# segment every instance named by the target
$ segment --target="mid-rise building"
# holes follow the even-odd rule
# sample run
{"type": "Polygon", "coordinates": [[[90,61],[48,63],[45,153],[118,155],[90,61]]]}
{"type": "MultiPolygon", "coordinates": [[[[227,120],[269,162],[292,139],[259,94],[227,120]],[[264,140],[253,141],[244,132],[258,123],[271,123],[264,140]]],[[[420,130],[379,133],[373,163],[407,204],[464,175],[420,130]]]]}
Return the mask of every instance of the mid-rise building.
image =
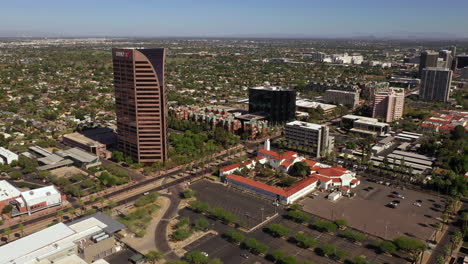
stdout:
{"type": "Polygon", "coordinates": [[[328,126],[299,121],[294,121],[286,124],[285,129],[285,139],[289,142],[295,143],[303,147],[305,151],[316,157],[320,157],[326,153],[330,152],[333,148],[334,142],[334,137],[329,135],[329,130],[328,126]]]}
{"type": "Polygon", "coordinates": [[[98,155],[96,156],[108,158],[110,157],[110,152],[106,150],[106,145],[85,136],[84,135],[77,132],[76,132],[68,134],[64,135],[63,134],[63,138],[62,142],[66,145],[76,147],[92,153],[98,155]]]}
{"type": "Polygon", "coordinates": [[[114,78],[117,123],[118,147],[125,155],[132,157],[135,161],[145,163],[152,163],[158,161],[164,162],[167,158],[167,150],[168,146],[167,137],[167,98],[165,90],[164,68],[165,68],[165,48],[158,48],[154,49],[112,49],[113,58],[114,78]]]}
{"type": "Polygon", "coordinates": [[[437,67],[437,64],[439,55],[437,52],[431,51],[429,51],[425,50],[427,51],[422,51],[420,57],[419,72],[419,76],[422,76],[423,69],[427,68],[428,67],[437,67]]]}
{"type": "Polygon", "coordinates": [[[373,118],[383,118],[385,122],[392,122],[401,119],[403,115],[403,111],[405,95],[404,90],[400,88],[390,88],[389,91],[376,93],[373,100],[373,118]]]}
{"type": "Polygon", "coordinates": [[[452,70],[445,68],[426,68],[422,71],[421,82],[421,86],[419,94],[421,100],[434,102],[436,101],[443,102],[447,102],[449,98],[449,95],[452,78],[452,70]]]}
{"type": "Polygon", "coordinates": [[[324,101],[327,103],[346,105],[353,107],[353,108],[357,106],[359,102],[359,92],[355,91],[330,90],[325,91],[324,101]]]}
{"type": "Polygon", "coordinates": [[[278,124],[282,124],[295,119],[296,105],[296,91],[279,87],[262,87],[249,88],[249,113],[254,114],[258,113],[266,115],[269,122],[275,125],[278,124]]]}

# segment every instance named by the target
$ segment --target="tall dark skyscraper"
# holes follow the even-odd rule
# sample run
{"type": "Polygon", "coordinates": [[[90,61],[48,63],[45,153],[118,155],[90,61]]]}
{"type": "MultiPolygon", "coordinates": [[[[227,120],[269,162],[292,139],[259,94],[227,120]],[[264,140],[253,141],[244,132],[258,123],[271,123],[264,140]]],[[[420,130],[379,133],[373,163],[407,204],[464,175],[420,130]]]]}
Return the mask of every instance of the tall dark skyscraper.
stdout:
{"type": "Polygon", "coordinates": [[[439,53],[431,51],[422,51],[420,55],[419,75],[421,78],[423,69],[427,67],[437,67],[437,63],[439,55],[439,53]]]}
{"type": "Polygon", "coordinates": [[[421,100],[435,102],[437,101],[442,102],[447,102],[449,98],[450,87],[452,78],[452,70],[445,68],[429,68],[424,69],[422,73],[421,80],[421,86],[419,94],[421,100]]]}
{"type": "Polygon", "coordinates": [[[273,124],[282,124],[295,119],[296,105],[296,91],[279,87],[256,87],[249,89],[249,113],[261,113],[268,116],[268,121],[273,124]]]}
{"type": "Polygon", "coordinates": [[[114,76],[114,80],[116,107],[118,142],[118,147],[125,155],[130,156],[137,162],[148,163],[152,163],[158,161],[164,162],[167,158],[167,101],[165,89],[164,69],[165,67],[165,48],[160,48],[156,49],[112,49],[114,76]]]}

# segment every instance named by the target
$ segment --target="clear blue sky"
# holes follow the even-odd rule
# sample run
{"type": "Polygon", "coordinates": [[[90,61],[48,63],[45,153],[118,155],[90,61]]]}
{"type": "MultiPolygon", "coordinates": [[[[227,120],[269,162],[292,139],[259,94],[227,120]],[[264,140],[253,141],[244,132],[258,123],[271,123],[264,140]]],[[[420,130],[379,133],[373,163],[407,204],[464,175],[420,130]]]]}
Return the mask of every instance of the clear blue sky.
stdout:
{"type": "Polygon", "coordinates": [[[241,35],[260,36],[316,36],[345,37],[363,35],[428,34],[446,34],[450,36],[468,37],[468,0],[343,0],[229,0],[135,0],[129,1],[109,0],[0,0],[0,31],[35,31],[74,35],[139,36],[237,36],[241,35]]]}

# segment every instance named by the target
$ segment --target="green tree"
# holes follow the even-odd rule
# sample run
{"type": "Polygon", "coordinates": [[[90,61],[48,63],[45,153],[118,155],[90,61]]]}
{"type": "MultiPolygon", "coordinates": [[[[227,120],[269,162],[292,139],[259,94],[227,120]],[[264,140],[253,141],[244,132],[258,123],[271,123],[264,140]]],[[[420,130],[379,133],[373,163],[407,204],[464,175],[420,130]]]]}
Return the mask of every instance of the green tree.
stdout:
{"type": "Polygon", "coordinates": [[[287,236],[290,232],[291,234],[292,230],[280,224],[270,224],[267,228],[268,233],[276,237],[282,237],[287,236]]]}
{"type": "Polygon", "coordinates": [[[209,227],[209,223],[207,219],[203,217],[201,218],[199,218],[195,220],[194,225],[194,229],[197,230],[204,230],[208,228],[209,227]]]}
{"type": "Polygon", "coordinates": [[[199,251],[190,251],[192,252],[188,252],[184,257],[184,259],[193,264],[207,264],[209,260],[208,257],[203,254],[199,251]]]}
{"type": "Polygon", "coordinates": [[[150,250],[145,256],[147,260],[151,263],[155,263],[160,260],[164,257],[164,254],[161,252],[153,250],[150,250]]]}
{"type": "Polygon", "coordinates": [[[294,240],[295,240],[297,245],[302,248],[309,248],[314,247],[317,245],[317,241],[313,238],[308,236],[301,232],[300,232],[295,235],[294,240]]]}
{"type": "Polygon", "coordinates": [[[302,211],[296,210],[291,210],[290,212],[289,210],[287,217],[295,221],[296,222],[300,223],[307,222],[310,220],[310,216],[306,213],[302,211]]]}
{"type": "Polygon", "coordinates": [[[311,169],[309,165],[305,162],[296,162],[290,167],[289,172],[290,175],[298,177],[305,177],[311,174],[311,169]]]}
{"type": "Polygon", "coordinates": [[[124,159],[124,154],[122,152],[118,151],[113,151],[112,154],[112,160],[114,160],[116,162],[122,162],[124,159]]]}
{"type": "Polygon", "coordinates": [[[338,227],[339,228],[341,229],[347,226],[348,224],[347,220],[342,218],[337,218],[339,219],[335,219],[334,222],[338,227]]]}
{"type": "Polygon", "coordinates": [[[403,236],[402,236],[393,240],[393,241],[398,248],[398,249],[411,253],[415,253],[421,250],[423,250],[427,248],[426,244],[414,238],[403,236]]]}
{"type": "Polygon", "coordinates": [[[229,241],[237,244],[242,243],[245,239],[245,238],[244,234],[241,233],[232,229],[229,229],[224,235],[229,241]]]}

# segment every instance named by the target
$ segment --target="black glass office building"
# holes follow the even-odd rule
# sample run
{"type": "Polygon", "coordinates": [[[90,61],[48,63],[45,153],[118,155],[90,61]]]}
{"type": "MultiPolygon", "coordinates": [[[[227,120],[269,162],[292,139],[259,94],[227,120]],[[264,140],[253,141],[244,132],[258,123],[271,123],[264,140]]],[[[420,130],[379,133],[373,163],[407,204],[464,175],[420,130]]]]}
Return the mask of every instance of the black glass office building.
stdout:
{"type": "Polygon", "coordinates": [[[261,114],[266,115],[269,122],[273,125],[283,124],[295,119],[296,101],[296,91],[277,87],[257,87],[249,89],[249,113],[261,114]]]}

